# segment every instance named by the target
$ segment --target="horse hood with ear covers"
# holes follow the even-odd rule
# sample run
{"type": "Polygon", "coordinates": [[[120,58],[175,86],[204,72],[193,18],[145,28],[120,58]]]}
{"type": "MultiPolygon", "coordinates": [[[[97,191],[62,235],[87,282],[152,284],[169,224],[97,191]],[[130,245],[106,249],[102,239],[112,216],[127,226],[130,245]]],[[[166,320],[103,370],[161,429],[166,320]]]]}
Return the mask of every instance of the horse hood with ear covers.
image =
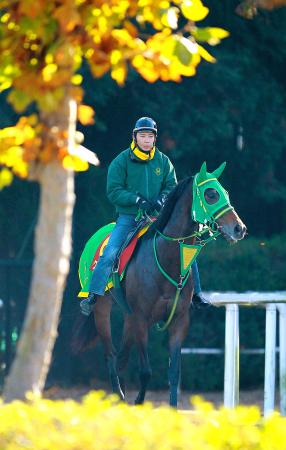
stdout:
{"type": "Polygon", "coordinates": [[[208,222],[214,222],[221,214],[222,209],[224,214],[227,210],[233,210],[232,206],[230,205],[228,192],[222,187],[217,178],[222,174],[227,162],[223,162],[214,172],[207,172],[207,166],[205,161],[201,167],[200,171],[195,175],[193,185],[193,195],[192,218],[197,222],[204,224],[208,222]],[[208,189],[212,189],[216,190],[219,196],[217,201],[212,204],[207,203],[205,196],[205,191],[208,189]]]}

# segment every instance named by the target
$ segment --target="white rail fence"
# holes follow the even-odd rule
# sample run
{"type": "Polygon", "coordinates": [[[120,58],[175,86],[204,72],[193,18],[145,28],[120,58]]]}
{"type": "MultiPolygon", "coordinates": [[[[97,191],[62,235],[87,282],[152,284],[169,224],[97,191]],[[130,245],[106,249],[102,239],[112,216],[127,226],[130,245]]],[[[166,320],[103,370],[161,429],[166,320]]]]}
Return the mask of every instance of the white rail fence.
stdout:
{"type": "MultiPolygon", "coordinates": [[[[260,306],[265,307],[266,311],[265,330],[265,349],[244,350],[243,353],[265,353],[264,399],[264,415],[267,416],[274,410],[275,402],[276,353],[277,351],[279,355],[280,408],[281,415],[286,416],[286,291],[262,292],[256,292],[250,291],[245,293],[227,292],[221,292],[205,293],[205,295],[213,305],[219,307],[223,306],[226,308],[225,323],[225,348],[224,352],[225,356],[224,381],[224,406],[231,408],[236,406],[239,401],[239,356],[240,352],[239,345],[239,307],[249,307],[260,306]],[[276,325],[277,311],[279,315],[279,347],[276,347],[276,325]]],[[[182,349],[182,354],[190,353],[209,354],[218,354],[224,351],[220,349],[187,349],[182,349]]]]}

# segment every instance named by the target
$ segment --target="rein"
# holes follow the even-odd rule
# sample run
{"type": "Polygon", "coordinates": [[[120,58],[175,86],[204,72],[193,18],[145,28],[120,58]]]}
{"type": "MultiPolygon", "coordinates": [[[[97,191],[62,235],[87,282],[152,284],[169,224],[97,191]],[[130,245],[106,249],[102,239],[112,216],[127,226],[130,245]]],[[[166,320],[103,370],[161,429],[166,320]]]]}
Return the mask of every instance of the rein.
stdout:
{"type": "Polygon", "coordinates": [[[153,247],[154,255],[159,271],[176,287],[176,291],[170,314],[166,322],[161,326],[157,323],[157,331],[165,331],[171,322],[175,313],[181,292],[188,280],[190,275],[190,268],[203,247],[209,242],[217,238],[221,233],[218,231],[213,232],[210,226],[205,226],[203,230],[195,232],[188,236],[176,238],[165,235],[157,229],[153,239],[153,247]],[[179,281],[177,282],[165,271],[159,261],[157,253],[156,241],[158,235],[168,241],[178,242],[180,249],[180,268],[179,281]],[[184,243],[186,239],[193,238],[191,237],[199,238],[199,244],[188,245],[184,243]],[[207,231],[211,235],[206,239],[200,239],[207,231]],[[184,264],[184,255],[186,252],[191,254],[187,258],[186,264],[184,264]]]}

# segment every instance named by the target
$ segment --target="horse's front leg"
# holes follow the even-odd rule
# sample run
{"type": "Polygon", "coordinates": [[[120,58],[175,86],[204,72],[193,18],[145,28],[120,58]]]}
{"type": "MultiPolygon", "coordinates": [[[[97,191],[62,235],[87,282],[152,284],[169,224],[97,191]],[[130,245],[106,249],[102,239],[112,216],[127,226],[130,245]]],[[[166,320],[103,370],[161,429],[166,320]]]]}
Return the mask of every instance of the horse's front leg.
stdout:
{"type": "Polygon", "coordinates": [[[181,363],[181,344],[173,345],[170,349],[169,367],[168,374],[170,397],[169,402],[171,406],[176,408],[177,406],[178,385],[180,377],[181,363]]]}
{"type": "Polygon", "coordinates": [[[152,375],[152,372],[150,364],[149,359],[147,348],[148,342],[148,327],[147,322],[141,319],[136,327],[136,341],[139,353],[140,365],[139,375],[140,385],[140,389],[134,404],[142,404],[145,399],[146,389],[152,375]]]}
{"type": "Polygon", "coordinates": [[[111,307],[112,305],[111,301],[108,297],[104,297],[104,298],[96,303],[94,310],[94,314],[96,327],[99,335],[102,341],[109,374],[112,391],[118,395],[124,401],[124,395],[121,388],[117,372],[116,363],[116,352],[113,346],[112,340],[110,318],[111,307]]]}
{"type": "Polygon", "coordinates": [[[169,401],[171,406],[176,408],[177,406],[178,386],[180,377],[181,365],[181,351],[182,343],[187,333],[189,322],[188,311],[185,315],[185,317],[180,320],[178,318],[170,325],[169,334],[169,365],[168,376],[170,395],[170,399],[169,401]]]}

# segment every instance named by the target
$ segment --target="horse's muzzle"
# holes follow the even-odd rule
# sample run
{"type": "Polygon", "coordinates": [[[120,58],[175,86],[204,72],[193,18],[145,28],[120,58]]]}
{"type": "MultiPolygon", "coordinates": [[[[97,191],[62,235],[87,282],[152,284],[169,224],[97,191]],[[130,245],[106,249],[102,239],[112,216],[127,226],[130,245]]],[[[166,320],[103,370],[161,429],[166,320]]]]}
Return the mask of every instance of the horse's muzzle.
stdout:
{"type": "Polygon", "coordinates": [[[247,230],[245,225],[243,223],[239,224],[239,223],[235,225],[234,230],[234,234],[237,240],[239,240],[243,239],[245,235],[247,230]]]}
{"type": "Polygon", "coordinates": [[[247,230],[246,227],[235,211],[232,211],[219,218],[217,222],[219,226],[218,229],[228,242],[235,242],[244,238],[247,230]]]}

